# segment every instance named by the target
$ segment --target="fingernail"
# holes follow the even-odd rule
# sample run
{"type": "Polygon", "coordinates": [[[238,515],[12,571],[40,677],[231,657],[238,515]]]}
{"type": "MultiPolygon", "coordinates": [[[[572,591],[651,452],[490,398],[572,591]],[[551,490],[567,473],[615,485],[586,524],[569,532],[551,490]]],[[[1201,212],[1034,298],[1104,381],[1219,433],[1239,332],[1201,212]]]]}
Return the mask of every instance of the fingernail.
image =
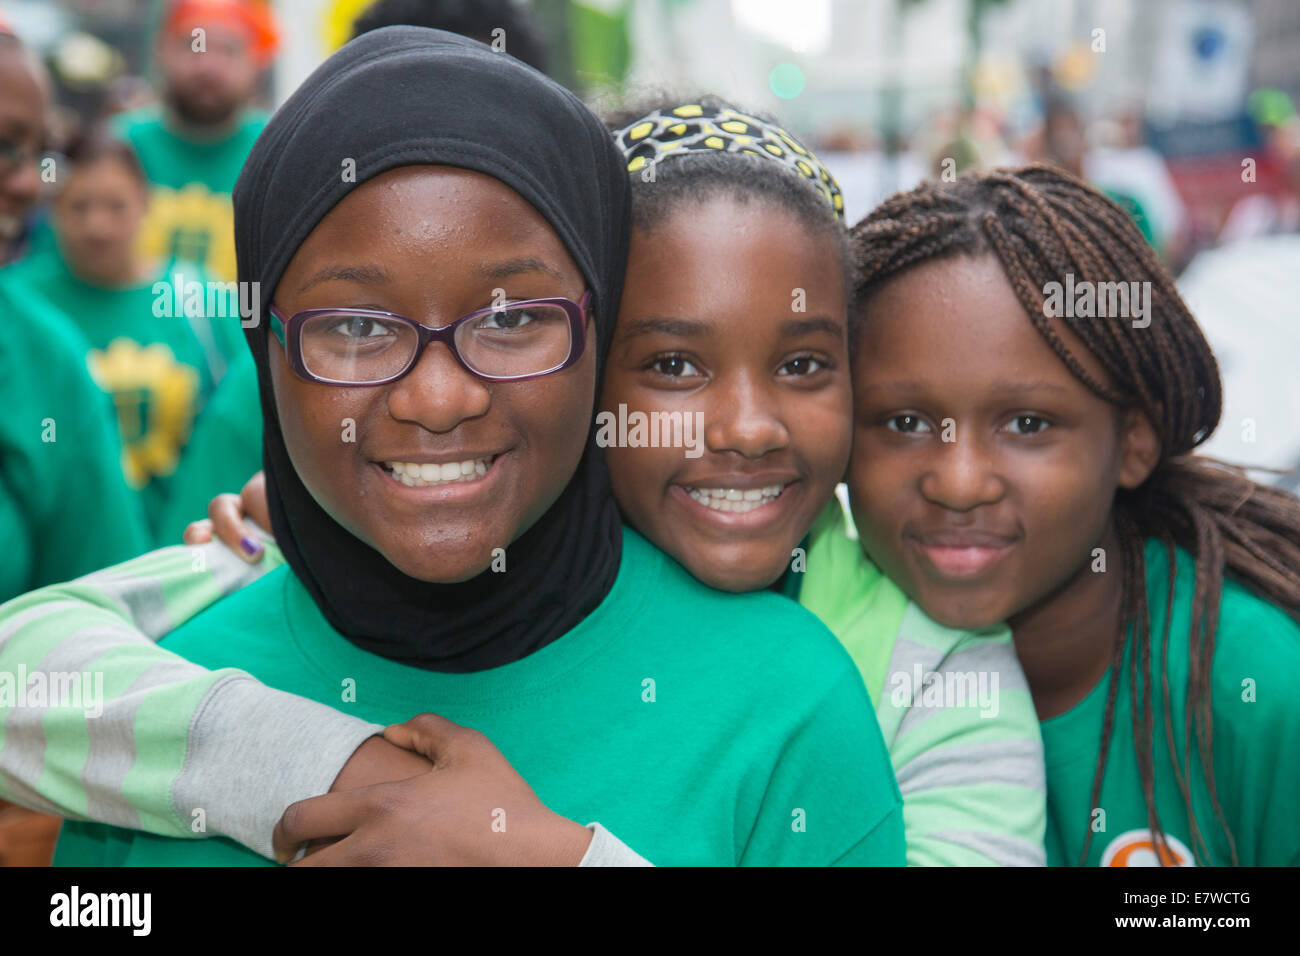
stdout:
{"type": "Polygon", "coordinates": [[[245,553],[251,556],[256,554],[263,549],[261,542],[246,536],[241,538],[241,546],[245,553]]]}

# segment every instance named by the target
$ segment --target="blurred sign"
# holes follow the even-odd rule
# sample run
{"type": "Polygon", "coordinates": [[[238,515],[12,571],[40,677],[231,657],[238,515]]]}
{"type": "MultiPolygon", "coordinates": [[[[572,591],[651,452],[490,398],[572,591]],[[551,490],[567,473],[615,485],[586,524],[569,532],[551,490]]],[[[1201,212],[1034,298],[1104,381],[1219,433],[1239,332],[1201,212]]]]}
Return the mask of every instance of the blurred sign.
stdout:
{"type": "Polygon", "coordinates": [[[1202,122],[1177,122],[1170,125],[1160,125],[1149,121],[1146,131],[1149,145],[1169,158],[1200,156],[1213,153],[1241,153],[1262,148],[1262,140],[1257,126],[1244,110],[1236,115],[1220,121],[1202,122]]]}
{"type": "Polygon", "coordinates": [[[1179,122],[1208,123],[1230,120],[1245,109],[1254,37],[1254,22],[1247,10],[1231,0],[1198,0],[1194,2],[1167,6],[1163,26],[1156,38],[1156,49],[1147,103],[1148,118],[1154,123],[1166,127],[1179,122]]]}

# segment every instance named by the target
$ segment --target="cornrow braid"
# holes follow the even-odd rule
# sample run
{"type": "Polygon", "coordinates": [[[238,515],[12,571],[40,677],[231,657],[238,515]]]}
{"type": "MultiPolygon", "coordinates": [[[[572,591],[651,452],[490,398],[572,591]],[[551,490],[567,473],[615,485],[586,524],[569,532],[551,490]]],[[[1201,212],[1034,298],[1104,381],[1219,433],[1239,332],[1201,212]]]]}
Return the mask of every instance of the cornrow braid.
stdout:
{"type": "MultiPolygon", "coordinates": [[[[1254,483],[1240,468],[1190,453],[1217,427],[1223,401],[1216,359],[1171,279],[1124,210],[1070,174],[1046,165],[968,174],[948,183],[929,182],[888,199],[851,230],[859,277],[853,300],[853,313],[864,317],[866,303],[882,284],[918,263],[956,255],[996,255],[1030,322],[1077,379],[1106,402],[1144,411],[1160,436],[1160,461],[1138,489],[1117,491],[1114,514],[1122,560],[1121,619],[1110,664],[1110,683],[1090,806],[1098,802],[1113,733],[1119,683],[1128,651],[1133,732],[1150,827],[1161,864],[1174,860],[1155,806],[1150,611],[1146,587],[1145,540],[1162,541],[1172,570],[1176,545],[1195,557],[1186,706],[1181,732],[1183,760],[1180,766],[1168,684],[1168,649],[1174,594],[1172,573],[1166,601],[1161,677],[1166,742],[1187,814],[1193,853],[1202,864],[1210,848],[1192,807],[1192,739],[1203,770],[1216,822],[1225,835],[1233,866],[1237,864],[1236,845],[1219,800],[1212,759],[1213,729],[1210,677],[1225,573],[1300,620],[1300,500],[1287,492],[1254,483]],[[1046,317],[1046,287],[1072,273],[1076,282],[1150,282],[1152,293],[1148,326],[1067,315],[1059,318],[1105,368],[1113,387],[1090,376],[1046,317]]],[[[1093,831],[1088,826],[1080,864],[1086,861],[1093,831]]]]}

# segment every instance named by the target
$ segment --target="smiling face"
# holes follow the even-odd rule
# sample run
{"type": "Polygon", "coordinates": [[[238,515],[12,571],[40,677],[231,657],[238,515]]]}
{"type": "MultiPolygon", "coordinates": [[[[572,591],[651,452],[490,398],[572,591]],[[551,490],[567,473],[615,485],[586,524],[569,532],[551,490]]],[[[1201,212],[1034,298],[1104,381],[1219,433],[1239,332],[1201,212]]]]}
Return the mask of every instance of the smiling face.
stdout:
{"type": "MultiPolygon", "coordinates": [[[[1006,620],[1052,595],[1090,567],[1092,552],[1109,532],[1115,489],[1140,485],[1150,470],[1149,430],[1139,415],[1119,412],[1076,379],[1029,322],[996,257],[953,257],[923,263],[888,281],[868,300],[853,372],[855,426],[848,481],[854,518],[866,553],[936,621],[953,627],[979,627],[1006,620]]],[[[1109,385],[1105,371],[1074,335],[1058,325],[1057,332],[1087,372],[1109,385]]]]}
{"type": "MultiPolygon", "coordinates": [[[[589,321],[583,357],[564,371],[523,382],[489,383],[470,375],[443,344],[431,343],[409,375],[385,387],[337,387],[301,380],[290,369],[277,339],[270,338],[271,367],[278,412],[289,455],[306,488],[331,517],[405,573],[422,581],[460,582],[487,570],[495,547],[506,548],[553,504],[574,474],[584,449],[593,412],[595,381],[595,328],[589,321]]],[[[586,283],[557,235],[535,209],[506,185],[486,175],[448,167],[425,166],[396,169],[364,183],[331,210],[300,246],[275,290],[275,304],[284,315],[315,308],[359,308],[395,312],[436,328],[494,303],[497,288],[510,300],[550,297],[581,299],[586,283]]]]}
{"type": "Polygon", "coordinates": [[[651,231],[633,230],[627,278],[601,400],[602,411],[677,412],[703,421],[702,456],[687,457],[685,448],[610,447],[606,450],[616,498],[632,525],[706,584],[731,592],[767,587],[789,567],[792,553],[843,475],[848,453],[850,404],[846,340],[846,301],[839,249],[831,235],[811,232],[798,218],[770,204],[726,196],[674,212],[651,231]]]}

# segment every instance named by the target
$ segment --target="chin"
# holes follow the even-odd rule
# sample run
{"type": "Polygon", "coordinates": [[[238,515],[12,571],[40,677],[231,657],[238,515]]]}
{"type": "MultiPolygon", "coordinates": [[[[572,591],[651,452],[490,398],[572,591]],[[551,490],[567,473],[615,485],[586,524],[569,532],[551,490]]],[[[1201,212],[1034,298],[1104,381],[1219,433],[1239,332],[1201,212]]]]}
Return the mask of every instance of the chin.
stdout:
{"type": "Polygon", "coordinates": [[[391,564],[404,574],[415,579],[429,583],[456,584],[471,580],[489,569],[491,562],[490,556],[481,562],[475,563],[458,562],[450,563],[440,562],[432,563],[417,556],[413,556],[408,560],[387,556],[391,564]]]}
{"type": "Polygon", "coordinates": [[[680,561],[697,580],[717,590],[733,593],[744,593],[765,589],[781,578],[788,566],[783,561],[773,568],[757,568],[737,565],[733,562],[702,560],[698,559],[694,562],[680,561]]]}
{"type": "Polygon", "coordinates": [[[932,608],[920,601],[916,601],[919,607],[934,621],[948,628],[964,630],[976,630],[994,626],[1005,622],[1005,616],[995,609],[973,608],[940,605],[932,608]]]}
{"type": "Polygon", "coordinates": [[[430,542],[406,542],[391,544],[376,542],[370,545],[381,553],[397,570],[414,579],[431,583],[455,584],[465,582],[490,569],[493,559],[491,549],[470,548],[462,546],[458,549],[446,543],[430,542]]]}

